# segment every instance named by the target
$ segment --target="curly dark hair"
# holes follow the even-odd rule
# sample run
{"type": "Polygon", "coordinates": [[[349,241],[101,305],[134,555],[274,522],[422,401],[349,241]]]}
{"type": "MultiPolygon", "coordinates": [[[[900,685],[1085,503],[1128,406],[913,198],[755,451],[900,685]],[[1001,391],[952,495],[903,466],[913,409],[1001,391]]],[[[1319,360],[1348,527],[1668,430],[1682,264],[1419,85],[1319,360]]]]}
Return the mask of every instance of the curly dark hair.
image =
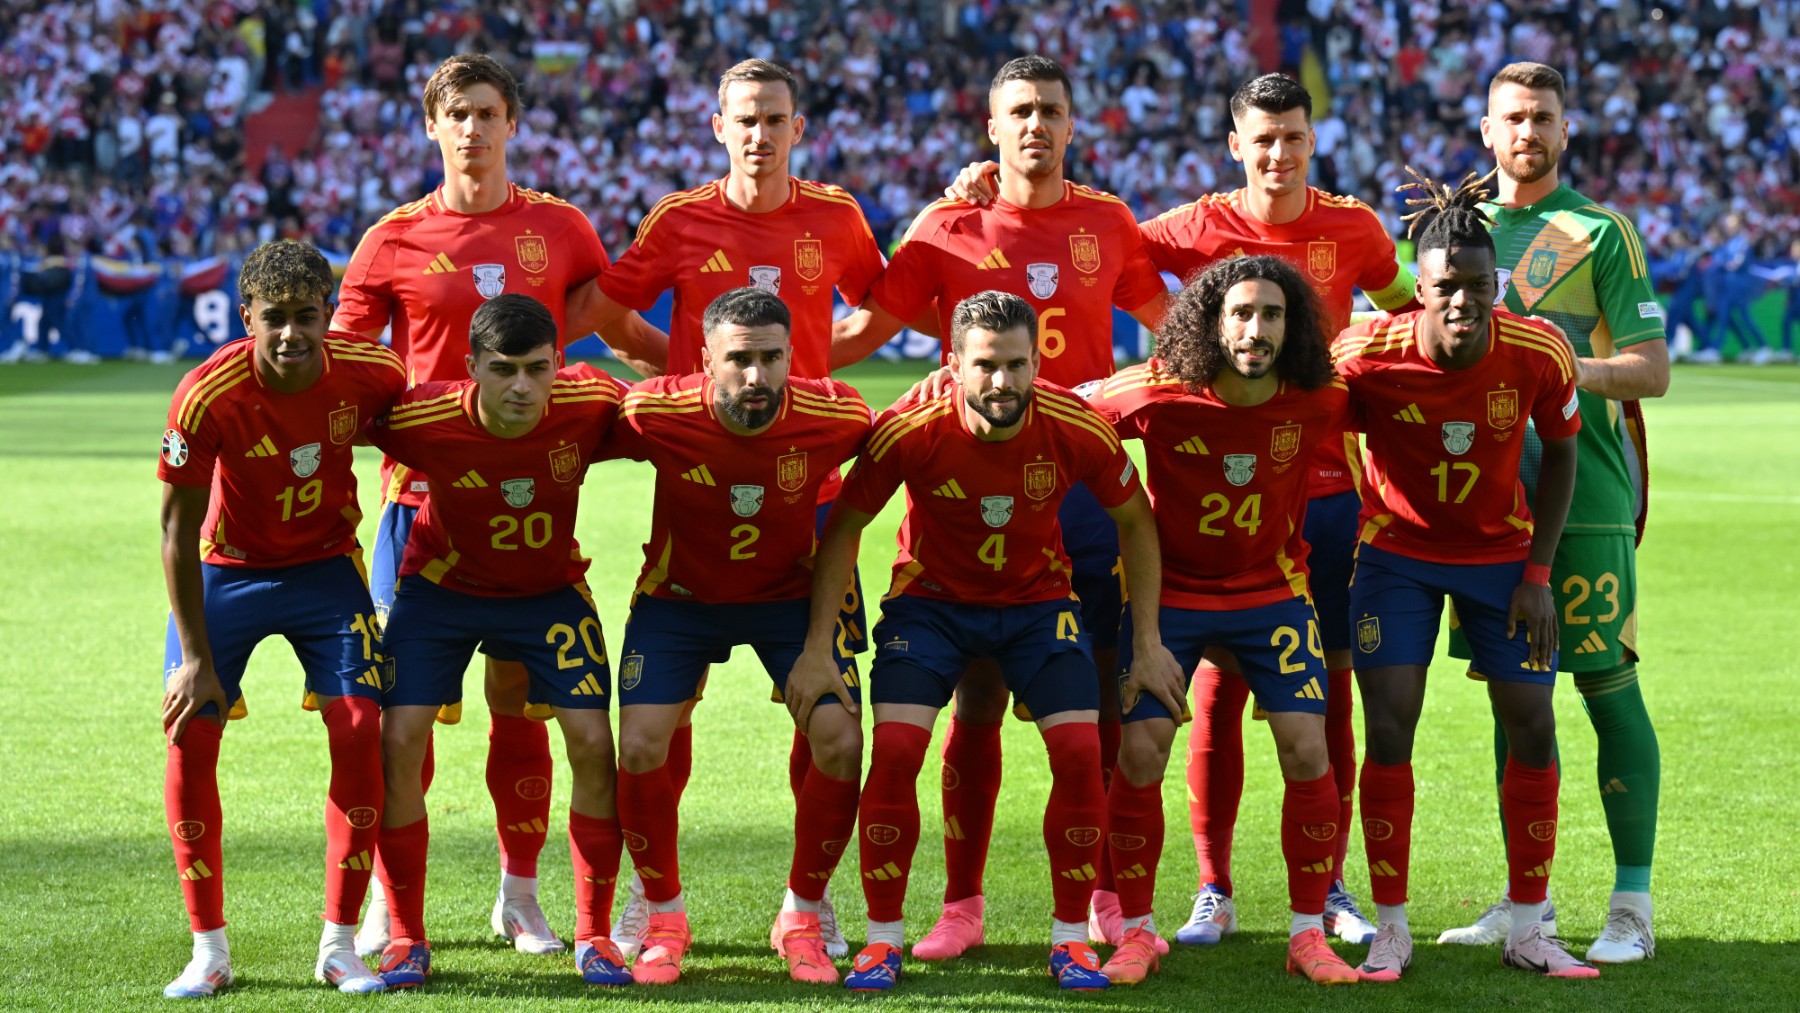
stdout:
{"type": "Polygon", "coordinates": [[[1408,238],[1417,237],[1417,250],[1422,256],[1427,250],[1466,247],[1496,250],[1488,228],[1495,223],[1479,205],[1492,195],[1486,186],[1499,171],[1497,167],[1482,177],[1471,171],[1456,189],[1437,182],[1408,165],[1404,169],[1413,179],[1396,188],[1396,192],[1414,192],[1420,195],[1407,198],[1406,205],[1420,209],[1403,216],[1402,221],[1408,223],[1408,238]]]}
{"type": "Polygon", "coordinates": [[[259,298],[269,305],[313,300],[328,304],[336,287],[336,281],[329,264],[321,253],[308,242],[284,239],[266,243],[258,247],[246,258],[237,281],[241,305],[249,306],[259,298]]]}
{"type": "Polygon", "coordinates": [[[1241,281],[1268,280],[1280,287],[1286,300],[1285,337],[1275,363],[1276,374],[1284,381],[1310,391],[1326,385],[1335,374],[1329,358],[1326,319],[1319,300],[1296,268],[1278,257],[1264,255],[1233,258],[1216,263],[1190,278],[1158,332],[1157,353],[1166,371],[1194,390],[1209,389],[1217,373],[1228,366],[1220,339],[1226,293],[1241,281]]]}

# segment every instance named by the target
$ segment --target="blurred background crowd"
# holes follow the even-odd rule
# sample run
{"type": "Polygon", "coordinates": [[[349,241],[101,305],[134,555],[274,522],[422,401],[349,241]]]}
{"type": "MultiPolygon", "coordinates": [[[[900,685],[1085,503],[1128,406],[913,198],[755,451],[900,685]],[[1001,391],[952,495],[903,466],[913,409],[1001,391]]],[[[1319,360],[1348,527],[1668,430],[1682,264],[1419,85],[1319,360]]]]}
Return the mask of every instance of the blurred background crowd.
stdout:
{"type": "Polygon", "coordinates": [[[1752,362],[1791,359],[1800,290],[1800,0],[1280,0],[1058,0],[1030,5],[989,0],[648,0],[89,0],[0,6],[0,97],[13,112],[0,123],[0,247],[17,265],[7,298],[63,282],[39,276],[83,255],[131,265],[226,259],[274,236],[304,237],[343,257],[379,215],[432,189],[441,175],[416,96],[438,60],[458,50],[485,50],[505,58],[520,78],[526,104],[508,157],[515,181],[558,194],[586,212],[615,258],[657,198],[724,174],[727,159],[709,130],[718,73],[748,55],[780,60],[802,76],[808,129],[793,170],[849,189],[888,243],[963,165],[985,154],[986,81],[1006,58],[1036,51],[1062,61],[1076,81],[1077,134],[1069,177],[1122,196],[1144,217],[1243,181],[1225,149],[1229,96],[1241,82],[1273,68],[1296,75],[1315,96],[1314,185],[1367,200],[1397,233],[1401,206],[1393,191],[1408,163],[1445,179],[1492,166],[1477,133],[1488,78],[1502,63],[1529,58],[1562,68],[1570,86],[1566,181],[1633,216],[1644,234],[1683,354],[1705,360],[1727,351],[1752,362]]]}

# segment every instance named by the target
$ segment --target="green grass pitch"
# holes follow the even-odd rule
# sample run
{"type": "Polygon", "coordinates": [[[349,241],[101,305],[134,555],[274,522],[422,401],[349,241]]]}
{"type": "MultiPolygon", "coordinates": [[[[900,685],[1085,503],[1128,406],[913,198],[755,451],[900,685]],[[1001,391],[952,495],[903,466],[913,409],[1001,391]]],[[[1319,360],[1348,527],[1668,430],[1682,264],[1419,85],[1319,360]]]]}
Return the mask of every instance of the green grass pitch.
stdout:
{"type": "MultiPolygon", "coordinates": [[[[988,945],[948,967],[912,963],[899,994],[877,1001],[886,1009],[1222,1008],[1417,1009],[1497,1003],[1512,1009],[1795,1007],[1800,885],[1786,844],[1796,825],[1795,537],[1800,501],[1800,370],[1678,367],[1669,397],[1649,406],[1654,506],[1640,564],[1645,691],[1662,739],[1664,770],[1655,962],[1605,971],[1599,982],[1550,982],[1501,968],[1496,950],[1438,949],[1435,933],[1475,916],[1504,884],[1494,814],[1489,723],[1483,693],[1446,660],[1437,664],[1419,739],[1413,922],[1421,946],[1402,985],[1322,991],[1282,973],[1286,894],[1278,850],[1279,777],[1266,730],[1248,727],[1249,771],[1235,861],[1242,930],[1211,950],[1179,949],[1144,986],[1064,999],[1043,972],[1050,898],[1038,827],[1047,778],[1035,732],[1009,721],[1006,778],[988,880],[988,945]]],[[[166,602],[158,559],[156,452],[177,369],[113,364],[0,368],[0,456],[5,472],[0,564],[8,578],[0,618],[0,767],[15,787],[0,797],[0,953],[8,970],[0,1008],[137,1009],[166,1004],[158,990],[185,963],[190,943],[163,822],[157,705],[166,602]]],[[[526,958],[488,938],[487,919],[496,881],[492,818],[482,776],[486,721],[475,678],[464,723],[441,731],[434,791],[431,911],[437,970],[421,993],[361,999],[337,995],[310,980],[320,912],[326,748],[317,717],[299,711],[298,667],[284,644],[265,643],[245,682],[252,716],[231,726],[222,760],[230,930],[239,985],[211,1003],[217,1009],[555,1009],[583,1002],[612,1007],[827,1007],[859,1001],[842,990],[796,987],[766,945],[791,842],[785,767],[790,724],[748,651],[715,673],[696,721],[695,773],[684,811],[684,863],[696,943],[677,988],[599,993],[580,984],[568,958],[526,958]]],[[[1592,776],[1593,738],[1567,680],[1558,693],[1564,763],[1563,830],[1554,890],[1564,935],[1579,952],[1601,927],[1612,867],[1592,776]]],[[[617,461],[591,471],[579,536],[594,562],[591,579],[615,652],[648,523],[651,471],[617,461]]],[[[1194,869],[1178,768],[1165,784],[1170,832],[1157,911],[1165,934],[1185,920],[1194,869]]],[[[934,761],[920,779],[925,834],[907,914],[911,939],[930,925],[942,890],[934,761]]],[[[543,858],[545,909],[562,932],[573,925],[566,844],[560,819],[543,858]]],[[[870,531],[861,557],[867,590],[879,595],[891,557],[897,504],[870,531]]],[[[874,404],[886,404],[919,370],[885,364],[846,372],[874,404]]],[[[852,857],[838,873],[837,907],[854,942],[864,913],[852,857]]],[[[1349,863],[1351,890],[1367,895],[1359,841],[1349,863]]],[[[364,463],[363,502],[373,529],[373,456],[364,463]]],[[[559,772],[557,813],[566,805],[567,775],[559,772]]]]}

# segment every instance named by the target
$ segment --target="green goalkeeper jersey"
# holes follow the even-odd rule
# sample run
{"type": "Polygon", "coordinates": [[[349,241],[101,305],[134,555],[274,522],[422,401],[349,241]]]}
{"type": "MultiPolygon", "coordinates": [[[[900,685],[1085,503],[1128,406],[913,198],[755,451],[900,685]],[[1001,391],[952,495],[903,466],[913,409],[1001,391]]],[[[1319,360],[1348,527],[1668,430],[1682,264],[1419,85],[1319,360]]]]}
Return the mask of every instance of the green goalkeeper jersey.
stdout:
{"type": "MultiPolygon", "coordinates": [[[[1564,185],[1533,205],[1516,209],[1484,204],[1493,221],[1503,307],[1516,314],[1543,317],[1560,326],[1580,357],[1605,358],[1632,344],[1665,337],[1663,314],[1652,287],[1642,240],[1629,219],[1564,185]]],[[[1579,397],[1583,425],[1578,438],[1578,472],[1565,534],[1635,534],[1640,490],[1634,479],[1637,447],[1629,464],[1619,404],[1581,390],[1579,397]]]]}

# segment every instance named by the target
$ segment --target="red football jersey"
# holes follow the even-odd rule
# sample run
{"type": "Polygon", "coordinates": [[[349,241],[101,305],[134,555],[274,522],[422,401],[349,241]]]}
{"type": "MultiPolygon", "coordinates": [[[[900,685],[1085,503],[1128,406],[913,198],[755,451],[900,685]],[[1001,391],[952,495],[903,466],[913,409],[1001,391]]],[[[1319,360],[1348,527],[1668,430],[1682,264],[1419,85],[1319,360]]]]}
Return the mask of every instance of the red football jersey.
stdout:
{"type": "Polygon", "coordinates": [[[871,427],[871,411],[851,386],[828,379],[789,378],[775,422],[752,437],[728,431],[717,417],[713,384],[702,374],[647,379],[631,388],[608,438],[605,454],[652,462],[657,471],[651,533],[637,591],[659,597],[718,603],[779,601],[809,597],[818,492],[825,478],[858,452],[871,427]]]}
{"type": "Polygon", "coordinates": [[[1402,555],[1435,562],[1476,564],[1522,560],[1528,556],[1532,533],[1531,513],[1518,473],[1527,413],[1546,441],[1574,436],[1580,429],[1572,347],[1552,323],[1496,310],[1491,322],[1487,355],[1467,370],[1441,370],[1421,352],[1412,334],[1421,311],[1378,317],[1343,332],[1332,347],[1335,361],[1351,392],[1355,427],[1366,433],[1367,467],[1362,479],[1361,540],[1402,555]]]}
{"type": "MultiPolygon", "coordinates": [[[[1293,264],[1314,288],[1327,315],[1328,339],[1349,326],[1353,307],[1353,289],[1360,287],[1377,307],[1392,310],[1414,299],[1409,277],[1401,272],[1392,238],[1370,207],[1350,196],[1337,196],[1308,186],[1307,209],[1293,221],[1277,225],[1263,223],[1246,212],[1244,190],[1209,195],[1142,224],[1141,231],[1149,254],[1158,267],[1184,279],[1220,260],[1245,255],[1275,255],[1293,264]]],[[[1322,442],[1313,460],[1309,495],[1316,498],[1354,489],[1357,477],[1350,463],[1359,457],[1353,436],[1322,442]]]]}
{"type": "Polygon", "coordinates": [[[990,288],[1013,293],[1029,301],[1038,315],[1039,377],[1068,388],[1113,374],[1113,307],[1132,312],[1167,290],[1155,265],[1151,262],[1129,208],[1115,196],[1066,182],[1064,199],[1048,207],[1030,210],[999,200],[985,208],[945,199],[928,206],[914,221],[870,294],[881,307],[904,320],[912,320],[936,299],[945,359],[948,353],[951,315],[960,300],[990,288]]]}
{"type": "MultiPolygon", "coordinates": [[[[472,216],[447,209],[438,191],[390,212],[369,229],[354,251],[342,282],[334,324],[360,333],[392,324],[392,347],[406,362],[410,383],[466,379],[464,357],[469,351],[469,326],[475,311],[489,299],[506,292],[528,294],[546,305],[559,324],[565,320],[567,290],[597,277],[609,261],[590,222],[578,209],[555,197],[511,184],[509,198],[497,210],[472,216]]],[[[422,501],[425,482],[383,462],[383,497],[416,508],[422,501]]]]}
{"type": "Polygon", "coordinates": [[[427,477],[430,493],[417,515],[399,570],[402,577],[416,574],[464,594],[500,597],[542,594],[580,581],[588,566],[573,535],[581,481],[618,409],[626,384],[589,368],[560,370],[542,421],[527,435],[510,439],[493,435],[478,422],[475,381],[420,384],[369,430],[373,442],[405,466],[427,477]]]}
{"type": "Polygon", "coordinates": [[[1122,505],[1139,489],[1135,469],[1109,424],[1072,392],[1039,379],[1021,430],[1008,441],[982,442],[967,430],[958,410],[964,395],[954,386],[935,399],[882,414],[839,499],[858,511],[876,514],[903,483],[906,488],[906,506],[889,595],[905,592],[928,598],[995,606],[1053,600],[1070,596],[1069,567],[1057,518],[1059,503],[1074,484],[1084,482],[1106,509],[1122,505]]]}
{"type": "Polygon", "coordinates": [[[1145,483],[1156,512],[1163,562],[1162,604],[1186,609],[1227,610],[1251,608],[1308,595],[1307,544],[1301,537],[1311,456],[1321,442],[1339,437],[1349,423],[1348,391],[1339,378],[1312,392],[1283,383],[1271,400],[1251,408],[1228,405],[1209,391],[1194,392],[1152,360],[1114,374],[1089,401],[1123,438],[1141,439],[1145,455],[1145,483]]]}
{"type": "Polygon", "coordinates": [[[284,567],[352,552],[360,518],[352,469],[352,443],[406,388],[404,368],[395,353],[353,335],[332,332],[324,339],[324,373],[312,386],[298,393],[282,393],[265,386],[255,367],[253,338],[228,342],[182,379],[171,404],[157,475],[171,485],[211,487],[208,512],[202,528],[202,559],[221,566],[284,567]]]}
{"type": "Polygon", "coordinates": [[[649,309],[664,290],[674,289],[667,374],[699,373],[704,364],[703,312],[714,299],[730,289],[754,285],[779,296],[792,313],[793,375],[812,378],[828,376],[834,287],[851,307],[862,303],[885,262],[856,199],[835,186],[789,177],[789,199],[778,211],[751,214],[726,200],[724,179],[663,198],[642,220],[632,246],[600,277],[600,289],[614,301],[638,310],[649,309]]]}

